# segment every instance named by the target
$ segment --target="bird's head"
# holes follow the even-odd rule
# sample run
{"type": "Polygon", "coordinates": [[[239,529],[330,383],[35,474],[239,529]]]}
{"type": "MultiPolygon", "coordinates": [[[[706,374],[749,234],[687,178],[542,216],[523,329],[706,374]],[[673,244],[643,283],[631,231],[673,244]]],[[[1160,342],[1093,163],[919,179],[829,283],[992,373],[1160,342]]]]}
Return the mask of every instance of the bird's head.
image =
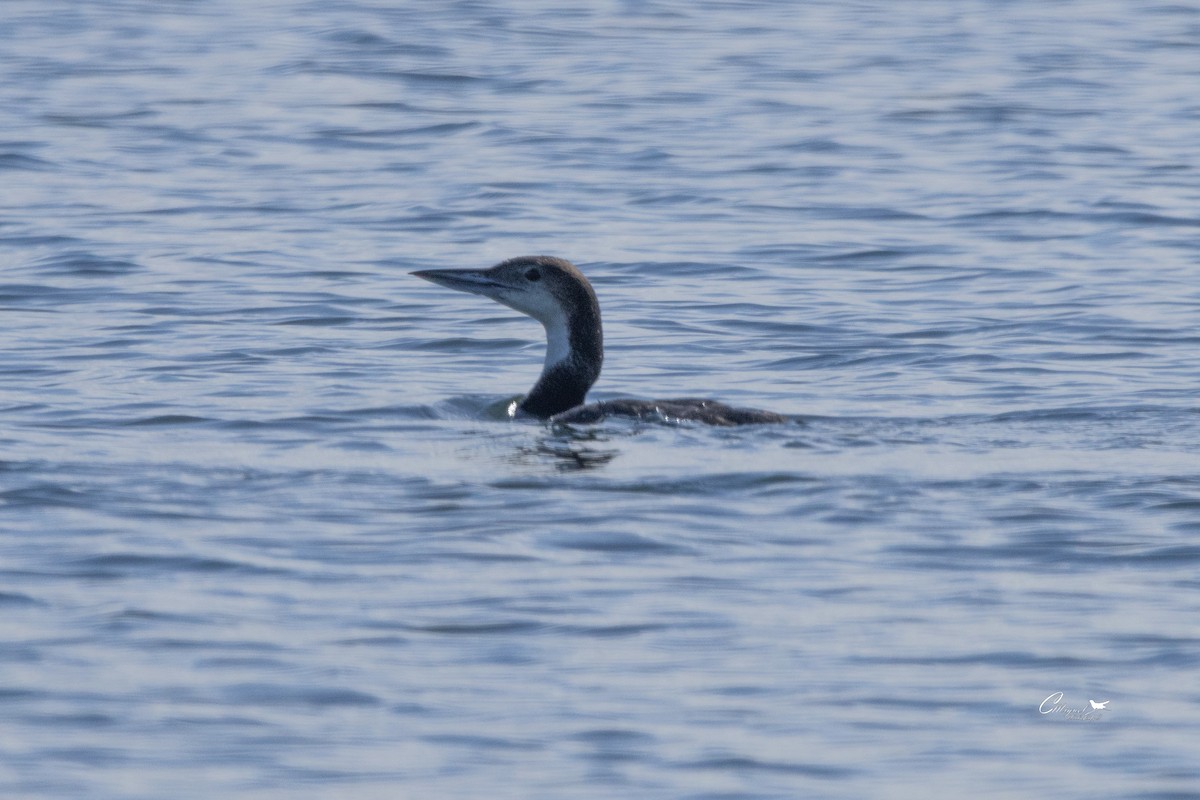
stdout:
{"type": "Polygon", "coordinates": [[[507,260],[488,269],[443,269],[416,271],[413,275],[452,289],[485,296],[536,319],[548,326],[561,317],[565,319],[581,304],[595,304],[595,296],[588,281],[576,267],[566,260],[547,256],[526,256],[507,260]]]}
{"type": "Polygon", "coordinates": [[[584,275],[569,261],[551,256],[523,256],[507,260],[487,269],[441,269],[417,271],[413,275],[452,289],[485,296],[538,320],[546,329],[548,344],[546,364],[551,365],[576,354],[584,354],[598,362],[602,357],[602,339],[599,308],[594,291],[584,275]]]}

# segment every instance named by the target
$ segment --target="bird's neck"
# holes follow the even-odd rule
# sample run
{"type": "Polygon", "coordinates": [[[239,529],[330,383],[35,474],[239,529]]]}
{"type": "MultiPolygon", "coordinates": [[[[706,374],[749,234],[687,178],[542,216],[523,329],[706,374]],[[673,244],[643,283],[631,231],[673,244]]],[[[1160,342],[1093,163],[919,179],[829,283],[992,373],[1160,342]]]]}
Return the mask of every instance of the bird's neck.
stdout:
{"type": "Polygon", "coordinates": [[[543,370],[538,381],[519,405],[522,411],[540,418],[547,418],[580,405],[584,402],[587,392],[594,380],[585,366],[572,359],[568,359],[543,370]]]}
{"type": "Polygon", "coordinates": [[[544,321],[547,339],[546,358],[541,376],[518,407],[524,412],[544,419],[582,404],[588,391],[600,374],[603,358],[602,334],[598,307],[589,304],[576,309],[570,317],[556,317],[544,321]]]}

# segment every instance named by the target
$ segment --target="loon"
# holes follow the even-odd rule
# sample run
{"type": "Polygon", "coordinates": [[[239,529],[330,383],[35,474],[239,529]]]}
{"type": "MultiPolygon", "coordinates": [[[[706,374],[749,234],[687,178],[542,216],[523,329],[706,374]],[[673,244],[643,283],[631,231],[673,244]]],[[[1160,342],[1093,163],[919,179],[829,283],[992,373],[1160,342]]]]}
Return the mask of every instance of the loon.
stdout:
{"type": "Polygon", "coordinates": [[[771,412],[730,406],[711,400],[684,398],[654,401],[623,399],[584,404],[585,396],[600,374],[603,358],[603,339],[599,304],[593,289],[579,269],[565,259],[548,256],[525,256],[509,259],[487,269],[443,269],[416,271],[410,274],[451,289],[485,296],[539,321],[545,327],[547,346],[543,370],[536,384],[516,406],[519,413],[556,423],[592,424],[610,416],[693,421],[722,426],[788,422],[789,417],[771,412]]]}

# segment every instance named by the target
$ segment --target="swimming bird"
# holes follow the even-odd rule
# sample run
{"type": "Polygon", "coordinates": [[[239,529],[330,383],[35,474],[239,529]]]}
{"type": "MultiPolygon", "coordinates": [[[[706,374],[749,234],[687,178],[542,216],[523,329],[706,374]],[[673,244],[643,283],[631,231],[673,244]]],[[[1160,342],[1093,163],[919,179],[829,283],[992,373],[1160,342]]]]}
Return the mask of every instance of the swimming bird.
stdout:
{"type": "Polygon", "coordinates": [[[1088,700],[1093,710],[1100,710],[1105,709],[1110,701],[1099,702],[1092,700],[1088,700]]]}
{"type": "Polygon", "coordinates": [[[688,420],[723,426],[788,422],[788,417],[771,412],[730,406],[711,400],[683,398],[656,401],[623,399],[584,404],[587,392],[600,375],[603,358],[603,339],[600,310],[594,290],[581,271],[567,260],[549,256],[526,256],[509,259],[487,269],[443,269],[416,271],[413,275],[451,289],[482,295],[538,320],[545,328],[547,346],[542,373],[530,392],[515,406],[518,413],[557,423],[593,423],[612,415],[639,419],[688,420]]]}

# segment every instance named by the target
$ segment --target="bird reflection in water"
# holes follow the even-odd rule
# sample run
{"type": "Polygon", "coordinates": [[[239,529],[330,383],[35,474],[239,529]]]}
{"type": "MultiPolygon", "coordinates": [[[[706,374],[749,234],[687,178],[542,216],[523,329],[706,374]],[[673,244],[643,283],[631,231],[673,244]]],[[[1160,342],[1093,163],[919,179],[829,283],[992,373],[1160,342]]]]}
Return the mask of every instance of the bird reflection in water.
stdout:
{"type": "Polygon", "coordinates": [[[571,431],[571,432],[542,438],[532,445],[521,446],[510,458],[511,462],[526,464],[533,462],[540,464],[551,464],[558,472],[578,472],[603,467],[615,458],[619,452],[616,448],[598,446],[607,439],[595,431],[571,431]]]}

